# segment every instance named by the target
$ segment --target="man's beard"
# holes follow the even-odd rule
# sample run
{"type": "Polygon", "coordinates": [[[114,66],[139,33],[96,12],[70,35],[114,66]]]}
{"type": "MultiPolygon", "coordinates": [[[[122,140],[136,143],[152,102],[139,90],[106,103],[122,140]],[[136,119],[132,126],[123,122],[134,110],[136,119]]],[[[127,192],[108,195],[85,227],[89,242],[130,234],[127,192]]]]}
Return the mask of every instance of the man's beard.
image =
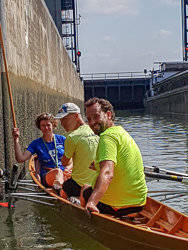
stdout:
{"type": "Polygon", "coordinates": [[[106,128],[105,124],[99,124],[99,129],[95,129],[94,132],[95,134],[100,136],[100,134],[104,132],[106,129],[106,128]]]}

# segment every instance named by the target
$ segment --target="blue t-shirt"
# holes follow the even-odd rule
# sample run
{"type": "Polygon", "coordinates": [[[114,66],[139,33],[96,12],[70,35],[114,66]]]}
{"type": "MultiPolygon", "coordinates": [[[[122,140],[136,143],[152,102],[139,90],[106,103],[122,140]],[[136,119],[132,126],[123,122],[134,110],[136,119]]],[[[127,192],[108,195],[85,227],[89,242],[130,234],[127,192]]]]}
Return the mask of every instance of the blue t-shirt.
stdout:
{"type": "MultiPolygon", "coordinates": [[[[54,141],[50,142],[45,142],[47,146],[47,149],[44,143],[42,138],[41,137],[37,139],[32,141],[29,145],[27,149],[32,155],[35,154],[37,154],[41,167],[40,170],[40,175],[41,177],[48,172],[48,170],[43,168],[43,166],[46,167],[51,168],[55,168],[56,166],[52,158],[56,159],[55,156],[55,148],[54,141]]],[[[61,135],[53,135],[55,136],[56,144],[58,159],[58,165],[64,172],[64,168],[61,162],[61,159],[64,153],[64,144],[66,137],[61,135]]]]}

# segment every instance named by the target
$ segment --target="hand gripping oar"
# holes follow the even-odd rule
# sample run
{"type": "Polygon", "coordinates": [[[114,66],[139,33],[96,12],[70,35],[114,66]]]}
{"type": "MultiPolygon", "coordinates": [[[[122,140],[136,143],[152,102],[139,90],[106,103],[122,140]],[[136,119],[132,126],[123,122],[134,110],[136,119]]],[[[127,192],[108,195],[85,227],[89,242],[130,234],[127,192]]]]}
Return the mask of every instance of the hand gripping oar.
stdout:
{"type": "Polygon", "coordinates": [[[1,23],[0,26],[0,42],[2,50],[4,63],[6,75],[8,87],[9,94],[10,100],[11,110],[12,112],[13,124],[16,129],[16,126],[17,128],[15,115],[14,108],[12,94],[11,87],[9,79],[7,66],[5,52],[3,41],[2,31],[1,27],[1,23]]]}

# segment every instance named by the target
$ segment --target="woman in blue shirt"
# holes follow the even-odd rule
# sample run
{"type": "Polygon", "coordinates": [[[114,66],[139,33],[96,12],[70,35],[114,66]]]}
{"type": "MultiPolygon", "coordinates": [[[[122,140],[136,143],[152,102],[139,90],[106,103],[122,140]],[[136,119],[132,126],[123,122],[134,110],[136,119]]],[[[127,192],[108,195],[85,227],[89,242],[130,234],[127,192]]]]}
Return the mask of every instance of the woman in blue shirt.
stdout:
{"type": "Polygon", "coordinates": [[[18,128],[13,128],[13,132],[15,155],[17,162],[21,163],[26,161],[30,159],[33,154],[37,154],[40,165],[40,169],[39,172],[42,184],[46,186],[52,186],[56,189],[59,189],[63,183],[64,179],[63,174],[64,168],[61,162],[61,159],[64,153],[64,144],[66,137],[61,135],[57,135],[53,133],[53,129],[57,126],[57,122],[54,118],[54,116],[48,113],[43,113],[36,117],[35,123],[37,128],[41,130],[43,136],[35,140],[30,143],[25,152],[22,152],[19,142],[20,133],[18,128]]]}

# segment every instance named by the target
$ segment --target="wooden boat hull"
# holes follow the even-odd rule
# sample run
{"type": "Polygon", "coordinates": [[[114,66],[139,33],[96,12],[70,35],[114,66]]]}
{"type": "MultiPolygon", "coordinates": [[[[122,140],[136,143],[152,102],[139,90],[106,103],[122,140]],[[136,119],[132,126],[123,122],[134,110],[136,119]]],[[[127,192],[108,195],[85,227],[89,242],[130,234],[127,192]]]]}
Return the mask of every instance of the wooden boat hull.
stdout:
{"type": "Polygon", "coordinates": [[[135,215],[135,219],[137,219],[137,223],[129,222],[126,218],[122,220],[114,218],[108,215],[93,213],[90,218],[86,215],[85,211],[81,206],[74,204],[67,200],[62,198],[40,184],[35,175],[35,158],[30,159],[29,167],[30,173],[33,180],[40,188],[50,195],[56,197],[59,201],[59,205],[62,215],[65,213],[65,215],[69,214],[74,220],[77,220],[83,224],[86,232],[97,239],[100,242],[113,249],[168,249],[173,250],[188,249],[188,216],[185,215],[155,200],[148,197],[145,209],[141,212],[135,215]]]}

